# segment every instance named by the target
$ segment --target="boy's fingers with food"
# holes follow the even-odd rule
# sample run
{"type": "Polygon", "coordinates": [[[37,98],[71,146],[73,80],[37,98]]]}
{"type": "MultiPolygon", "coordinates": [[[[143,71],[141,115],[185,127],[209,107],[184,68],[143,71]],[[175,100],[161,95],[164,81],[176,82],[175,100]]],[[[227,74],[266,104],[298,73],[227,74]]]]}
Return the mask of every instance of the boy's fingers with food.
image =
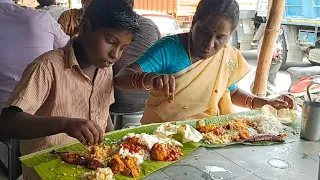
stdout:
{"type": "MultiPolygon", "coordinates": [[[[94,136],[98,138],[98,141],[97,139],[98,143],[102,143],[104,139],[104,132],[97,123],[94,123],[94,125],[98,133],[97,136],[94,136]]],[[[109,124],[108,125],[109,127],[109,124]]]]}
{"type": "Polygon", "coordinates": [[[65,131],[64,132],[70,136],[76,138],[81,142],[84,142],[88,144],[96,144],[102,142],[103,136],[103,132],[101,129],[94,121],[76,118],[65,118],[64,121],[66,121],[64,124],[65,131]]]}

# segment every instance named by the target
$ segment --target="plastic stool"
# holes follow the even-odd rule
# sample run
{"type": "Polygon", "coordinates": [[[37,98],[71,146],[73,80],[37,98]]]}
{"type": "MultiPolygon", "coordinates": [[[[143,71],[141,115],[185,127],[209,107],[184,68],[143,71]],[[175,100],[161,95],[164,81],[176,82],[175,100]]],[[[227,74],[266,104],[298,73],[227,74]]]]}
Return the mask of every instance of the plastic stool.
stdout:
{"type": "Polygon", "coordinates": [[[142,119],[143,111],[138,111],[140,112],[128,113],[124,113],[110,112],[111,117],[114,125],[114,129],[117,130],[124,128],[122,127],[129,128],[127,127],[137,126],[141,125],[140,121],[141,117],[142,119]]]}
{"type": "Polygon", "coordinates": [[[20,151],[20,149],[19,140],[15,139],[0,139],[0,141],[4,143],[8,148],[8,169],[6,170],[9,177],[9,180],[15,180],[22,174],[21,165],[19,158],[21,156],[20,151]]]}

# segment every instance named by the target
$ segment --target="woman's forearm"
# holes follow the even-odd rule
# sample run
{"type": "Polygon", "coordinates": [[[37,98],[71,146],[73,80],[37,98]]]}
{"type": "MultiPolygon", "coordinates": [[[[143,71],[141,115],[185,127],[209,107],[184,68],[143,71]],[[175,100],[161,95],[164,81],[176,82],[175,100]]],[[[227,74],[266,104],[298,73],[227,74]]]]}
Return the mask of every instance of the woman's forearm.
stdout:
{"type": "Polygon", "coordinates": [[[144,87],[152,87],[152,80],[154,77],[154,73],[147,73],[143,72],[139,65],[135,63],[132,64],[122,69],[114,78],[114,86],[117,88],[126,90],[130,90],[137,89],[143,90],[147,89],[144,87]],[[135,73],[138,76],[134,76],[135,73]],[[138,84],[136,83],[139,82],[138,84]],[[136,88],[135,86],[136,84],[136,88]]]}
{"type": "Polygon", "coordinates": [[[125,67],[118,72],[114,78],[114,86],[117,88],[127,90],[131,90],[136,89],[132,84],[133,78],[133,74],[137,72],[142,72],[142,70],[138,64],[137,63],[133,63],[125,67]]]}
{"type": "Polygon", "coordinates": [[[132,68],[126,67],[125,68],[121,69],[118,74],[114,77],[114,86],[117,88],[127,90],[131,90],[135,88],[132,85],[132,77],[133,73],[138,72],[132,68]]]}
{"type": "MultiPolygon", "coordinates": [[[[247,97],[251,95],[245,91],[241,89],[237,88],[237,89],[231,92],[231,99],[233,104],[240,107],[246,107],[246,103],[245,102],[247,97]]],[[[268,100],[262,98],[256,97],[255,97],[252,102],[252,106],[254,109],[258,109],[262,107],[267,104],[268,104],[268,100]]]]}

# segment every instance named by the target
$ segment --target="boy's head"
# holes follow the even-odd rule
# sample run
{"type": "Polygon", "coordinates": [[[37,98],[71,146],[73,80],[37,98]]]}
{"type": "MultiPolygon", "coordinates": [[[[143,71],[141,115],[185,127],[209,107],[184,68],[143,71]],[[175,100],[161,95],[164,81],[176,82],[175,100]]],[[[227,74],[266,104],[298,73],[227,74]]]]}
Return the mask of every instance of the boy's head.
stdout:
{"type": "Polygon", "coordinates": [[[120,59],[124,49],[130,44],[133,39],[135,34],[139,31],[138,15],[132,10],[125,0],[92,0],[92,1],[85,11],[81,23],[80,22],[79,37],[80,43],[89,62],[91,64],[98,68],[103,68],[111,65],[120,59]]]}
{"type": "Polygon", "coordinates": [[[56,4],[56,0],[37,0],[37,1],[40,5],[41,6],[48,6],[56,4]]]}

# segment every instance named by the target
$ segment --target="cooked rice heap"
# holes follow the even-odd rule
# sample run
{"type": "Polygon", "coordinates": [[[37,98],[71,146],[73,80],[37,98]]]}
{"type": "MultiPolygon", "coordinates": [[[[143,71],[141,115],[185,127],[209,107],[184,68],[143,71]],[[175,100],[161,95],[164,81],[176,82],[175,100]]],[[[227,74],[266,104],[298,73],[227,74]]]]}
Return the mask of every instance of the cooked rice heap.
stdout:
{"type": "Polygon", "coordinates": [[[109,168],[99,168],[95,171],[93,171],[85,173],[81,178],[83,180],[112,180],[114,179],[114,175],[111,169],[109,168]]]}

